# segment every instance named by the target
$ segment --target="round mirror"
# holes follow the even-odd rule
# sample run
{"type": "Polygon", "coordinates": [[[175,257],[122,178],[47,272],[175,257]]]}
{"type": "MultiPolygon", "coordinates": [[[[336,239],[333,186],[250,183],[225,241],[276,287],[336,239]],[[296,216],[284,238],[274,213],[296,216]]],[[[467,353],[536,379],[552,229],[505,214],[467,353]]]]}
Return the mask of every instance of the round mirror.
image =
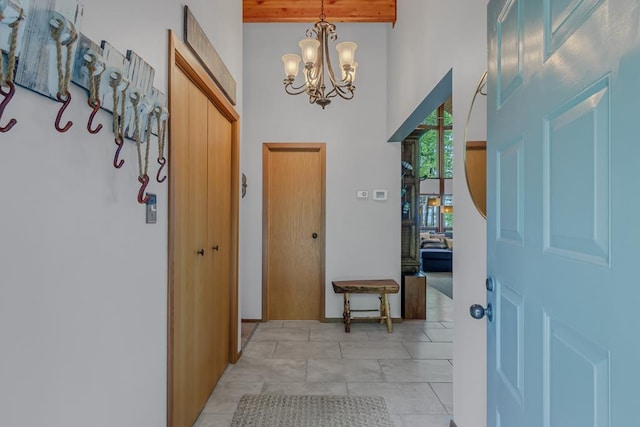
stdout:
{"type": "MultiPolygon", "coordinates": [[[[473,96],[465,126],[464,137],[465,142],[464,159],[466,180],[468,189],[475,206],[483,217],[486,218],[486,140],[469,140],[469,134],[470,122],[473,127],[474,120],[481,120],[483,116],[482,112],[486,112],[486,87],[487,71],[485,71],[477,85],[476,90],[473,96]],[[474,111],[475,104],[475,114],[471,115],[474,111]]],[[[485,130],[483,134],[487,134],[485,130]]]]}

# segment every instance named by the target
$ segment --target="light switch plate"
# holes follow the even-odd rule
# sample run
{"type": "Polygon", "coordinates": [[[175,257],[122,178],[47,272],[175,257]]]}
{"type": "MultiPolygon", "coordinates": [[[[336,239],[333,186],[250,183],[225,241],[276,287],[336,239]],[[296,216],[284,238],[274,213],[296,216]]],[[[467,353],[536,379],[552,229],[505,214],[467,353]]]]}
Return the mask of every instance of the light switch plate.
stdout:
{"type": "Polygon", "coordinates": [[[381,201],[386,200],[387,200],[387,190],[380,189],[377,189],[373,190],[373,200],[381,201]]]}
{"type": "Polygon", "coordinates": [[[155,224],[157,220],[157,199],[156,194],[146,193],[148,197],[146,204],[146,224],[155,224]]]}

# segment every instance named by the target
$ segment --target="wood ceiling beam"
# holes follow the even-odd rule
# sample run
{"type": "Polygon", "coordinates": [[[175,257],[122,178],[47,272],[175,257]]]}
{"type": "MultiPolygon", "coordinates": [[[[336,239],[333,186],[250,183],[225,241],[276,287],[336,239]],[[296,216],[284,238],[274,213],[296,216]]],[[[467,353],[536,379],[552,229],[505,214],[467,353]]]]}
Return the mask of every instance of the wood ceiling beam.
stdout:
{"type": "MultiPolygon", "coordinates": [[[[301,22],[312,23],[319,20],[321,1],[299,0],[243,0],[243,22],[247,23],[268,22],[301,22]]],[[[396,17],[396,0],[325,0],[325,7],[326,20],[330,22],[386,22],[395,23],[396,17]]]]}

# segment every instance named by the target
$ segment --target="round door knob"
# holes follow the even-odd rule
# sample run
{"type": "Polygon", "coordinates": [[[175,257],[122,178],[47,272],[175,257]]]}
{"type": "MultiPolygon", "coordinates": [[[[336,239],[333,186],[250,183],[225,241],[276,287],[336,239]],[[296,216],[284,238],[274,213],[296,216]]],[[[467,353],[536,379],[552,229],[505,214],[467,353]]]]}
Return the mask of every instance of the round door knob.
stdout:
{"type": "Polygon", "coordinates": [[[492,306],[490,302],[485,309],[479,304],[475,304],[470,307],[470,314],[472,318],[478,319],[482,319],[485,315],[490,322],[493,318],[492,306]]]}
{"type": "Polygon", "coordinates": [[[201,250],[197,251],[197,255],[198,254],[202,256],[204,256],[205,252],[204,249],[199,249],[201,250]]]}
{"type": "Polygon", "coordinates": [[[318,234],[314,232],[312,235],[312,238],[315,239],[318,237],[318,234]]]}

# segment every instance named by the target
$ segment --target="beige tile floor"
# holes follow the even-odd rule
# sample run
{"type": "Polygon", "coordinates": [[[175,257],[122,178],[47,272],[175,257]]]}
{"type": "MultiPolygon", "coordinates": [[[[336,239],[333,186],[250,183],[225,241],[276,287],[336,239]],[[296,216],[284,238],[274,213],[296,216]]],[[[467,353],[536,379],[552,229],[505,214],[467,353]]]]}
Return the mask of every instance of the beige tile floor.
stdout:
{"type": "Polygon", "coordinates": [[[387,333],[384,325],[368,323],[353,323],[349,334],[344,332],[344,326],[339,323],[321,323],[314,321],[273,321],[260,324],[243,351],[243,356],[236,365],[229,366],[211,395],[194,427],[229,427],[238,401],[243,394],[300,394],[375,395],[384,397],[393,422],[398,427],[448,427],[453,412],[452,395],[452,368],[453,314],[452,300],[435,289],[427,288],[427,320],[408,320],[395,324],[392,334],[387,333]]]}

